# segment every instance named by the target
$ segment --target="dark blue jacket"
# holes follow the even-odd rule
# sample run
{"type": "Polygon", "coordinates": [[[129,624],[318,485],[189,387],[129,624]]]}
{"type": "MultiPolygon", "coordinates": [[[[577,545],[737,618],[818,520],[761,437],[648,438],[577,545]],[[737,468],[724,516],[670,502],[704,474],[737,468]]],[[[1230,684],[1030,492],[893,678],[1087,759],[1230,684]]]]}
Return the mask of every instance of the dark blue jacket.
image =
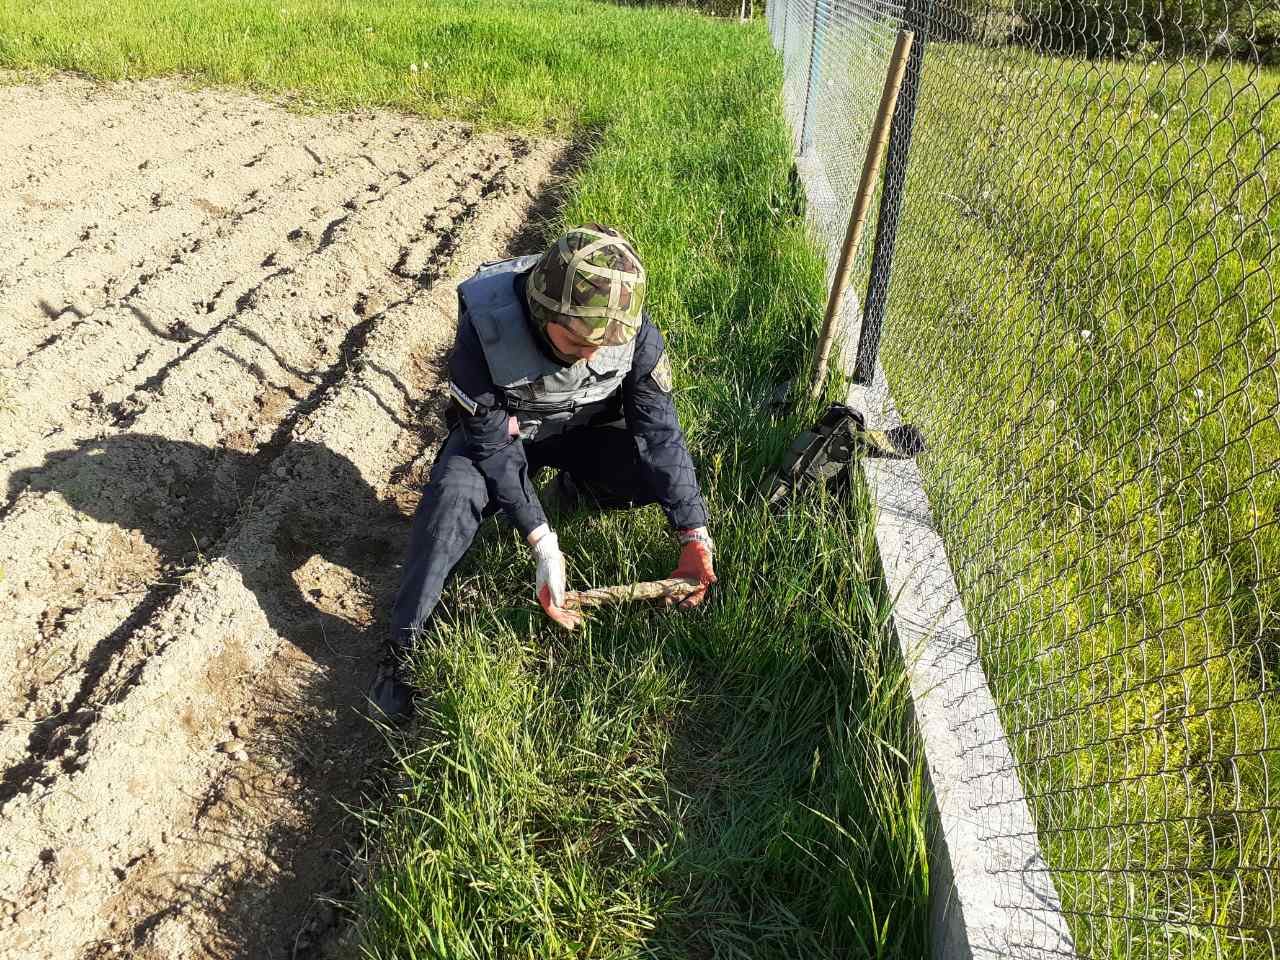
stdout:
{"type": "MultiPolygon", "coordinates": [[[[646,314],[637,336],[632,367],[608,403],[620,409],[622,424],[633,436],[645,481],[675,529],[706,526],[707,516],[691,458],[680,427],[672,395],[662,390],[651,375],[666,348],[661,334],[646,314]]],[[[490,495],[524,536],[545,522],[545,514],[530,481],[523,440],[510,435],[509,422],[511,411],[504,407],[502,391],[495,386],[486,363],[478,335],[466,314],[460,317],[456,342],[448,363],[449,377],[476,405],[474,413],[454,406],[466,443],[466,453],[484,476],[490,495]]],[[[517,288],[523,285],[524,274],[517,278],[517,288]]]]}

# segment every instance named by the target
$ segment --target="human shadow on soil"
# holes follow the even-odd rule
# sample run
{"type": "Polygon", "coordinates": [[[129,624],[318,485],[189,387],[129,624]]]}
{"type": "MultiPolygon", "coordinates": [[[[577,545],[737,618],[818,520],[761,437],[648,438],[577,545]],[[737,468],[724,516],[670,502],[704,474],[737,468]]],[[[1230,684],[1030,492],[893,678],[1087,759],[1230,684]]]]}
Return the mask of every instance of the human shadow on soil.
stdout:
{"type": "MultiPolygon", "coordinates": [[[[77,511],[140,536],[161,555],[162,575],[130,617],[95,647],[80,666],[82,679],[74,698],[31,733],[29,769],[7,773],[16,788],[53,758],[75,765],[72,725],[89,726],[101,704],[118,700],[143,680],[144,660],[132,663],[131,638],[203,563],[222,556],[237,569],[273,631],[286,641],[273,662],[279,669],[251,679],[238,725],[252,761],[232,766],[201,800],[195,816],[201,838],[233,848],[265,852],[280,870],[245,861],[246,874],[227,885],[210,876],[169,877],[167,899],[159,881],[147,887],[157,898],[144,907],[138,936],[194,903],[218,923],[221,956],[308,955],[293,942],[299,924],[315,912],[315,895],[342,895],[322,881],[342,874],[331,853],[344,844],[341,804],[358,801],[362,778],[372,773],[369,757],[379,755],[378,734],[362,715],[364,689],[375,662],[408,533],[407,519],[392,500],[379,496],[351,461],[322,445],[296,441],[266,465],[257,454],[138,433],[100,439],[52,453],[44,464],[12,476],[12,494],[29,487],[58,493],[77,511]],[[274,823],[264,811],[274,795],[290,796],[305,822],[274,823]],[[284,932],[290,943],[268,942],[284,932]]],[[[245,626],[210,627],[210,640],[245,626]]],[[[227,716],[208,719],[226,726],[227,716]]]]}

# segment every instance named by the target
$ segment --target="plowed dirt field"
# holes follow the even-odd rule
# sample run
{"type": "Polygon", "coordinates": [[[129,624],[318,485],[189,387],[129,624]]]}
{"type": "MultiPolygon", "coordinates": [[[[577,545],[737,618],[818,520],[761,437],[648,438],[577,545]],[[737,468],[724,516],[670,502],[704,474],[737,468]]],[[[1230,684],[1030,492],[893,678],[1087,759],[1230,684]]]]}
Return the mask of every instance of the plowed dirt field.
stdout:
{"type": "Polygon", "coordinates": [[[154,82],[98,86],[75,78],[0,88],[0,718],[0,958],[281,958],[337,955],[345,948],[328,896],[341,892],[348,868],[337,854],[353,836],[340,804],[357,799],[379,740],[360,712],[421,481],[439,438],[439,366],[453,338],[457,283],[482,262],[529,246],[531,209],[552,193],[566,145],[475,133],[467,127],[368,113],[309,118],[242,95],[154,82]]]}

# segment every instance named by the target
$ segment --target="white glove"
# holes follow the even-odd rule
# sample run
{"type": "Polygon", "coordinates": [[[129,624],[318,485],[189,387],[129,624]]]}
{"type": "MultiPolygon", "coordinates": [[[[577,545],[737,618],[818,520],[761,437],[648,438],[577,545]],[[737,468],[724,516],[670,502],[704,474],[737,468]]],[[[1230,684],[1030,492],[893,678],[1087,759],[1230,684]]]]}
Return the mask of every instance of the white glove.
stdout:
{"type": "Polygon", "coordinates": [[[537,561],[536,584],[536,592],[541,600],[544,587],[548,588],[550,603],[556,607],[563,607],[565,602],[566,570],[564,557],[559,547],[558,538],[554,532],[549,531],[533,544],[532,548],[537,561]]]}
{"type": "Polygon", "coordinates": [[[536,530],[529,536],[538,538],[531,544],[537,563],[536,582],[536,596],[545,611],[555,622],[572,631],[581,621],[581,611],[565,609],[566,569],[564,557],[559,547],[557,535],[548,528],[543,534],[536,530]]]}

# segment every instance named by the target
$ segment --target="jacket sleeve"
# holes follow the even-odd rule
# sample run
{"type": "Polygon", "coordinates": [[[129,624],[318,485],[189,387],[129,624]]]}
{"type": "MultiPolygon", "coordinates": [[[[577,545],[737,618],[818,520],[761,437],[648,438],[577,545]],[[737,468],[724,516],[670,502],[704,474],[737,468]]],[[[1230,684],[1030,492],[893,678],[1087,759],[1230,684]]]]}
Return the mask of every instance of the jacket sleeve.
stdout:
{"type": "Polygon", "coordinates": [[[656,381],[652,373],[665,352],[665,344],[659,330],[646,316],[638,335],[632,367],[623,382],[624,410],[628,426],[636,441],[640,463],[646,482],[674,528],[683,529],[706,526],[707,512],[701,495],[693,462],[680,426],[672,394],[656,381]]]}
{"type": "Polygon", "coordinates": [[[465,440],[464,454],[474,462],[484,478],[491,499],[499,505],[513,524],[526,536],[547,519],[530,480],[523,444],[518,437],[510,436],[509,413],[501,404],[500,395],[491,378],[478,337],[469,320],[464,316],[460,321],[457,339],[448,363],[451,399],[460,414],[458,427],[465,440]]]}

